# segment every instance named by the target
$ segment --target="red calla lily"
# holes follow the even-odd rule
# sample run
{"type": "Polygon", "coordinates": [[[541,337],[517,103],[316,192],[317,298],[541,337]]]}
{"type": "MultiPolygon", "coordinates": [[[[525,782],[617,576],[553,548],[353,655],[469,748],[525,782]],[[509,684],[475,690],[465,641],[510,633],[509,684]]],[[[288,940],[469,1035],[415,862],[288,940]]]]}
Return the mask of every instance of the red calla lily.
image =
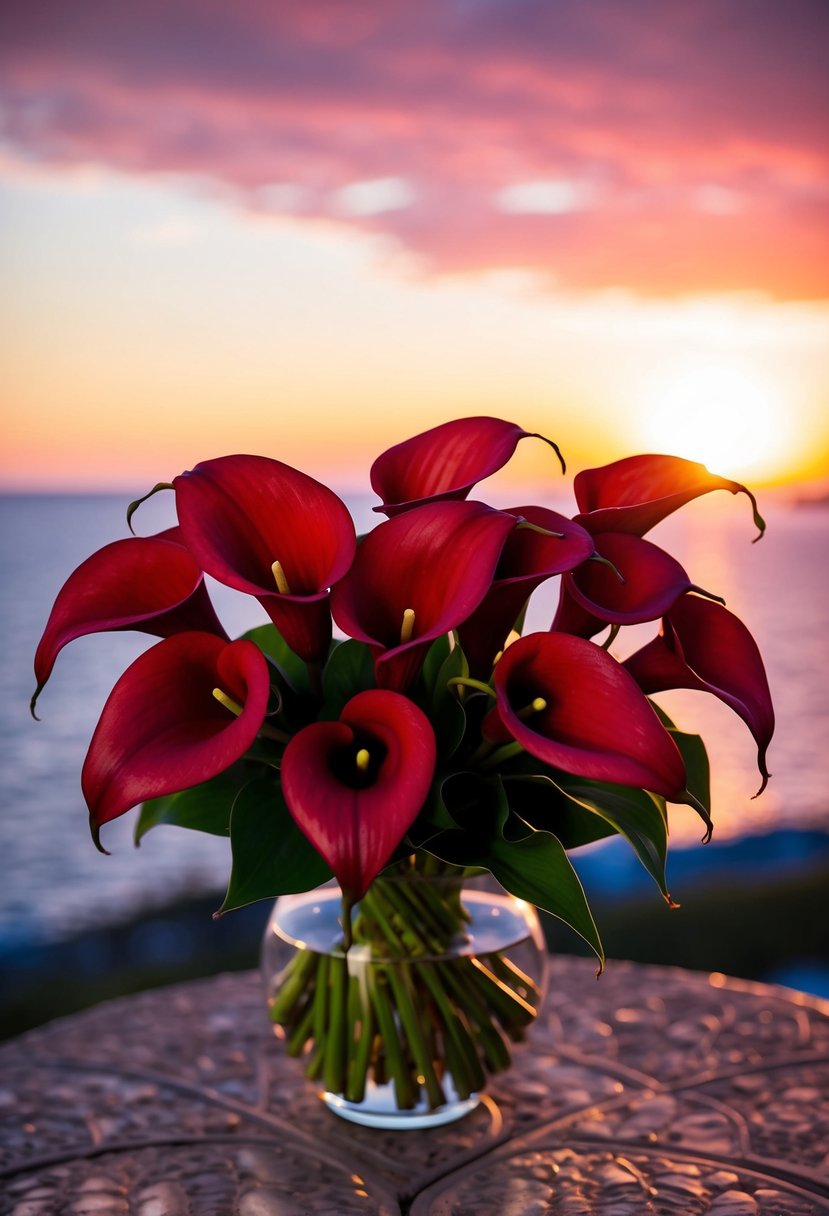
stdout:
{"type": "Polygon", "coordinates": [[[496,664],[494,679],[497,703],[482,724],[485,736],[498,743],[514,738],[527,752],[549,765],[578,776],[651,790],[674,800],[685,801],[686,770],[679,751],[633,678],[605,650],[584,639],[562,633],[534,633],[515,641],[496,664]]]}
{"type": "Polygon", "coordinates": [[[173,480],[179,521],[186,543],[205,571],[222,583],[257,597],[291,648],[306,661],[317,661],[326,654],[332,634],[327,590],[349,569],[356,546],[355,528],[347,509],[337,495],[314,479],[278,461],[254,455],[235,455],[204,462],[173,480]],[[283,582],[280,590],[273,565],[278,561],[283,582]]]}
{"type": "Polygon", "coordinates": [[[99,827],[147,799],[173,793],[198,784],[224,771],[245,753],[256,737],[266,713],[270,689],[269,666],[261,651],[250,641],[227,642],[210,633],[186,632],[165,639],[140,656],[120,677],[106,702],[91,741],[82,772],[82,788],[90,813],[90,824],[97,844],[99,827]],[[213,696],[216,687],[240,709],[238,716],[213,696]]]}
{"type": "Polygon", "coordinates": [[[516,518],[477,502],[438,502],[424,505],[381,523],[361,542],[349,573],[333,588],[331,607],[336,624],[350,636],[368,643],[374,653],[376,678],[380,687],[402,690],[415,678],[431,641],[457,627],[473,612],[489,589],[505,541],[516,525],[516,518]]]}
{"type": "Polygon", "coordinates": [[[744,485],[710,473],[704,465],[671,455],[636,455],[597,468],[582,471],[574,478],[574,489],[579,510],[578,521],[592,532],[623,532],[641,536],[673,512],[693,499],[717,489],[744,494],[749,498],[760,539],[766,526],[758,511],[755,498],[744,485]]]}
{"type": "Polygon", "coordinates": [[[222,638],[227,637],[216,615],[204,584],[201,569],[183,544],[179,528],[172,528],[156,536],[127,538],[108,544],[85,560],[69,577],[59,592],[36,652],[34,665],[37,687],[31,702],[32,710],[53,669],[58,654],[70,641],[95,632],[135,630],[163,638],[188,629],[210,632],[222,638]]]}
{"type": "Polygon", "coordinates": [[[527,432],[515,424],[491,417],[481,416],[454,420],[432,428],[394,446],[383,453],[375,460],[370,472],[371,486],[384,503],[373,510],[392,516],[429,501],[465,499],[474,485],[500,469],[510,460],[520,440],[529,437],[540,438],[555,450],[564,472],[564,462],[556,444],[539,434],[527,432]]]}
{"type": "Polygon", "coordinates": [[[591,556],[595,548],[593,538],[580,525],[552,510],[530,505],[508,508],[507,513],[530,523],[535,527],[516,527],[508,536],[500,557],[491,587],[481,604],[457,631],[473,677],[484,679],[489,677],[496,654],[501,650],[508,635],[532,592],[546,579],[574,569],[591,556]],[[541,528],[554,535],[545,535],[536,528],[541,528]]]}
{"type": "Polygon", "coordinates": [[[287,744],[281,764],[282,789],[292,817],[333,871],[349,904],[359,899],[392,855],[421,808],[429,790],[435,768],[436,744],[431,724],[423,712],[409,699],[393,691],[374,689],[357,694],[344,707],[338,721],[313,723],[300,731],[287,744]]]}
{"type": "Polygon", "coordinates": [[[562,578],[560,605],[551,628],[590,637],[610,624],[624,625],[656,620],[665,614],[680,597],[690,590],[708,594],[693,585],[683,567],[661,548],[639,537],[623,533],[593,533],[597,553],[611,563],[613,568],[600,562],[585,562],[562,578]]]}
{"type": "Polygon", "coordinates": [[[749,728],[758,746],[758,767],[763,780],[758,795],[765,787],[769,778],[766,762],[767,750],[774,732],[775,718],[767,678],[758,647],[745,625],[722,605],[687,594],[677,602],[663,621],[659,636],[628,658],[623,665],[646,694],[655,693],[670,689],[685,688],[709,692],[731,707],[749,728]]]}

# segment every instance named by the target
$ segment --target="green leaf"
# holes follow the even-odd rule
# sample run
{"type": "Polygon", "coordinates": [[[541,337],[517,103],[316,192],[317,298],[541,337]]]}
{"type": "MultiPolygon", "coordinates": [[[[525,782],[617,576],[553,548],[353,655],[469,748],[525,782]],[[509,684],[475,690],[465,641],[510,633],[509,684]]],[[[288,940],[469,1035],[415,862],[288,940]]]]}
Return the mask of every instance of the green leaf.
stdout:
{"type": "Polygon", "coordinates": [[[430,719],[435,732],[439,757],[446,761],[457,751],[466,730],[466,712],[455,691],[448,686],[448,681],[459,676],[468,677],[468,664],[463,651],[452,633],[440,637],[433,642],[427,653],[418,682],[411,696],[430,719]]]}
{"type": "Polygon", "coordinates": [[[311,890],[332,877],[330,869],[294,822],[277,783],[273,780],[258,778],[246,785],[239,793],[234,803],[230,820],[232,867],[227,893],[219,912],[224,913],[262,899],[311,890]]]}
{"type": "Polygon", "coordinates": [[[461,646],[456,640],[454,647],[448,654],[439,668],[432,693],[432,709],[437,709],[442,700],[448,696],[455,698],[455,694],[449,690],[448,681],[454,678],[467,678],[469,674],[468,662],[461,646]]]}
{"type": "Polygon", "coordinates": [[[667,831],[664,799],[640,789],[591,781],[583,778],[564,777],[563,773],[559,787],[564,796],[590,811],[603,820],[628,841],[642,864],[657,884],[663,896],[669,904],[673,903],[667,888],[665,870],[667,851],[667,831]]]}
{"type": "Polygon", "coordinates": [[[502,774],[510,806],[515,813],[538,830],[551,831],[568,851],[616,834],[616,829],[585,806],[566,796],[547,773],[534,774],[528,771],[526,775],[517,773],[502,774]]]}
{"type": "Polygon", "coordinates": [[[679,749],[686,766],[687,776],[687,789],[702,805],[710,813],[711,808],[709,760],[704,742],[699,735],[686,733],[672,729],[671,734],[679,749]]]}
{"type": "Polygon", "coordinates": [[[603,968],[605,957],[600,937],[581,884],[563,846],[554,835],[529,828],[530,834],[520,839],[494,841],[489,860],[480,863],[488,868],[503,887],[517,897],[528,901],[566,923],[592,948],[603,968]]]}
{"type": "Polygon", "coordinates": [[[444,634],[437,638],[432,644],[426,654],[421,671],[421,678],[429,698],[432,696],[443,664],[450,653],[451,641],[452,634],[444,634]]]}
{"type": "Polygon", "coordinates": [[[347,702],[359,692],[375,687],[374,661],[369,647],[364,643],[354,639],[348,639],[336,645],[330,655],[323,676],[323,702],[319,715],[320,720],[336,720],[347,702]]]}
{"type": "Polygon", "coordinates": [[[306,665],[290,648],[280,633],[271,622],[247,631],[241,638],[254,642],[265,655],[272,659],[294,690],[300,692],[308,692],[308,673],[306,665]]]}
{"type": "Polygon", "coordinates": [[[235,765],[223,773],[197,786],[169,795],[146,801],[142,807],[134,830],[134,842],[137,846],[144,835],[159,824],[166,824],[205,832],[216,835],[228,835],[231,810],[235,798],[246,778],[245,768],[241,765],[235,765]]]}
{"type": "Polygon", "coordinates": [[[455,779],[444,782],[441,792],[443,810],[460,826],[439,833],[424,845],[427,851],[452,864],[489,870],[501,885],[517,897],[525,899],[566,923],[588,943],[603,967],[604,953],[600,938],[579,879],[560,841],[550,833],[537,830],[511,813],[500,778],[488,781],[465,774],[456,774],[455,779]]]}
{"type": "Polygon", "coordinates": [[[662,723],[673,737],[686,765],[687,777],[687,790],[705,809],[710,814],[711,807],[710,790],[710,767],[706,747],[700,735],[686,733],[680,730],[671,719],[650,697],[649,702],[662,723]]]}

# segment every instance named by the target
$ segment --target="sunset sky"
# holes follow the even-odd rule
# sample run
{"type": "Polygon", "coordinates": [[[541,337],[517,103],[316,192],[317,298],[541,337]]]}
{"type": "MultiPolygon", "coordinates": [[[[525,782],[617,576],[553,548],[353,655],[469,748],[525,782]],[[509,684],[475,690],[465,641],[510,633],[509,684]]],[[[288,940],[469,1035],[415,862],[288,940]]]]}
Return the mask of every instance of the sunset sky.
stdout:
{"type": "MultiPolygon", "coordinates": [[[[368,464],[387,445],[454,415],[492,413],[555,438],[574,470],[640,450],[675,451],[752,484],[829,476],[829,6],[822,0],[313,0],[264,3],[203,0],[6,0],[0,8],[0,489],[141,489],[210,457],[239,450],[272,455],[341,486],[366,486],[368,464]]],[[[518,471],[543,476],[548,452],[540,444],[518,471]]]]}

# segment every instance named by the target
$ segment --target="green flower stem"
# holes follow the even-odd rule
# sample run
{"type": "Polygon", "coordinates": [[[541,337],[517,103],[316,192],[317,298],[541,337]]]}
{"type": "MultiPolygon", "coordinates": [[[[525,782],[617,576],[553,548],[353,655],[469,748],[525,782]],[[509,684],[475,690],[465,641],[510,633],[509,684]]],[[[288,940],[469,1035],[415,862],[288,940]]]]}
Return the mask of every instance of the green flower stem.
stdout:
{"type": "Polygon", "coordinates": [[[472,969],[471,973],[484,999],[493,1009],[499,1020],[505,1028],[522,1027],[535,1017],[536,1010],[516,992],[505,983],[498,979],[482,960],[471,958],[472,969]]]}
{"type": "Polygon", "coordinates": [[[311,951],[298,951],[286,970],[286,974],[275,997],[270,1010],[271,1019],[277,1023],[283,1024],[289,1021],[294,1006],[306,990],[309,980],[313,981],[313,976],[319,956],[311,951]]]}
{"type": "Polygon", "coordinates": [[[371,1000],[363,999],[360,979],[352,974],[349,979],[349,1022],[351,1029],[352,1054],[349,1063],[346,1096],[348,1101],[358,1103],[363,1100],[374,1040],[374,1012],[371,1000]]]}
{"type": "Polygon", "coordinates": [[[479,1043],[489,1070],[495,1072],[505,1069],[511,1064],[511,1054],[503,1034],[472,983],[469,982],[468,965],[463,978],[457,968],[446,967],[443,974],[445,979],[453,990],[456,1002],[465,1010],[477,1029],[479,1043]]]}
{"type": "MultiPolygon", "coordinates": [[[[468,1024],[461,1011],[462,1006],[453,1003],[444,986],[447,973],[452,970],[453,964],[449,963],[439,969],[433,964],[424,963],[417,965],[416,973],[428,989],[442,1017],[446,1041],[452,1040],[463,1063],[463,1086],[469,1093],[484,1086],[485,1076],[468,1024]]],[[[458,1078],[452,1071],[457,1086],[458,1078]]]]}
{"type": "Polygon", "coordinates": [[[501,955],[496,954],[488,957],[488,963],[494,974],[511,986],[524,989],[529,997],[534,997],[536,1006],[540,995],[537,984],[528,976],[510,960],[501,955]]]}
{"type": "Polygon", "coordinates": [[[362,904],[364,910],[369,919],[375,922],[390,949],[392,958],[406,958],[408,953],[404,948],[388,917],[381,895],[371,887],[363,897],[362,904]]]}
{"type": "Polygon", "coordinates": [[[313,1019],[312,1028],[313,1048],[305,1068],[306,1076],[313,1080],[318,1079],[322,1071],[325,1053],[324,1046],[326,1037],[329,987],[330,956],[326,955],[317,955],[318,963],[314,981],[313,998],[313,1019]]]}
{"type": "Polygon", "coordinates": [[[287,1051],[290,1056],[296,1057],[302,1054],[305,1044],[311,1036],[314,1010],[314,1004],[312,998],[307,1004],[302,1014],[296,1021],[287,1041],[287,1051]]]}
{"type": "Polygon", "coordinates": [[[330,1012],[324,1045],[323,1076],[325,1088],[330,1092],[342,1093],[345,1087],[346,1043],[346,990],[348,978],[347,963],[345,957],[331,957],[330,962],[330,1012]]]}
{"type": "Polygon", "coordinates": [[[489,772],[500,767],[509,760],[520,754],[523,750],[521,744],[514,742],[500,747],[490,754],[481,759],[480,766],[482,772],[489,772]]]}
{"type": "Polygon", "coordinates": [[[445,1104],[446,1098],[437,1076],[432,1054],[429,1049],[424,1032],[412,1001],[411,989],[412,983],[407,964],[395,964],[388,968],[389,983],[394,997],[398,1015],[410,1049],[429,1100],[430,1107],[434,1108],[445,1104]]]}
{"type": "Polygon", "coordinates": [[[378,1027],[383,1044],[383,1056],[386,1072],[393,1080],[397,1105],[399,1109],[409,1109],[416,1104],[417,1088],[409,1066],[405,1060],[393,1011],[388,998],[388,972],[374,967],[370,973],[369,981],[378,1027]]]}

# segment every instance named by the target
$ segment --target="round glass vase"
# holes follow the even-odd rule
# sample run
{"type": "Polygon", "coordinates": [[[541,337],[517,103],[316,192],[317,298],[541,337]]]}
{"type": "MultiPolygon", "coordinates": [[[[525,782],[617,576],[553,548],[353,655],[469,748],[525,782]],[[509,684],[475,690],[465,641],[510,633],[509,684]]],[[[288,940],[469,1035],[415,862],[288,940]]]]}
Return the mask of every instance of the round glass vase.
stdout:
{"type": "Polygon", "coordinates": [[[477,1106],[488,1075],[510,1067],[513,1045],[522,1040],[540,1008],[546,987],[547,955],[538,917],[534,907],[505,893],[489,878],[464,881],[461,875],[425,876],[413,870],[376,879],[352,913],[353,944],[344,951],[341,894],[335,883],[311,892],[279,897],[266,929],[262,954],[262,971],[272,1023],[289,1054],[303,1060],[306,1075],[321,1086],[322,1099],[337,1116],[378,1128],[425,1128],[457,1120],[477,1106]]]}

